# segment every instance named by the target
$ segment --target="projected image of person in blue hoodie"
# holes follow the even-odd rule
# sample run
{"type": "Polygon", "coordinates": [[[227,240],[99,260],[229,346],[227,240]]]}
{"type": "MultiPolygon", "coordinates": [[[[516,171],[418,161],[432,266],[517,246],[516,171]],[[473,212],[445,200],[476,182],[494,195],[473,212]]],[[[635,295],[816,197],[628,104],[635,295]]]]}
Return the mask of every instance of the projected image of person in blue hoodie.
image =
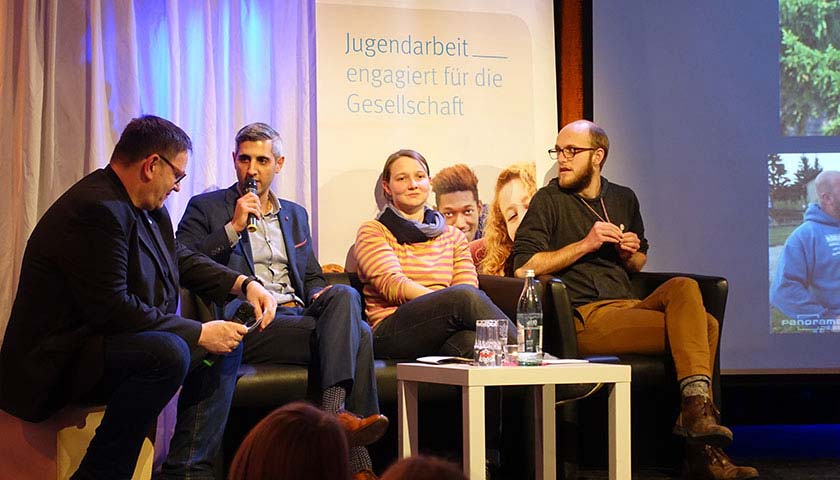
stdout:
{"type": "Polygon", "coordinates": [[[770,291],[770,302],[790,319],[781,323],[804,330],[823,331],[840,331],[840,254],[840,171],[823,171],[816,178],[815,185],[819,203],[809,205],[805,213],[804,222],[792,232],[785,243],[770,291]]]}

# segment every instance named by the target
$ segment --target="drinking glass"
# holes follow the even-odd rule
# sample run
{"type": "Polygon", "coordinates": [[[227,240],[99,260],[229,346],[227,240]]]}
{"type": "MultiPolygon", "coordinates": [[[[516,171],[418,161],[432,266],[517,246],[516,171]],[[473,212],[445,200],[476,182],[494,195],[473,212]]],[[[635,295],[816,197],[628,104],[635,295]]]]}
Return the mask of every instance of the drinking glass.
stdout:
{"type": "Polygon", "coordinates": [[[499,333],[498,320],[491,319],[481,320],[476,321],[476,337],[474,349],[474,354],[475,364],[479,366],[497,366],[497,359],[501,359],[501,347],[499,339],[499,333]]]}

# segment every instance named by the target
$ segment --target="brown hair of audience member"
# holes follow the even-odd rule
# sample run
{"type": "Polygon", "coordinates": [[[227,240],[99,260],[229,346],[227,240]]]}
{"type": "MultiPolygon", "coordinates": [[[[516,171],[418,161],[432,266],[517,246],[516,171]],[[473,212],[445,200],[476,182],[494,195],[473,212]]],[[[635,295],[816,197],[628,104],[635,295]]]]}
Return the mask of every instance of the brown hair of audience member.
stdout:
{"type": "Polygon", "coordinates": [[[232,463],[228,480],[265,480],[279,478],[287,480],[350,480],[348,447],[345,434],[337,419],[311,405],[303,402],[294,402],[274,410],[253,428],[240,446],[232,463]]]}
{"type": "Polygon", "coordinates": [[[457,164],[440,170],[431,180],[433,191],[437,197],[443,194],[465,191],[472,192],[474,201],[478,201],[478,180],[475,174],[471,168],[464,164],[457,164]]]}
{"type": "Polygon", "coordinates": [[[532,197],[537,190],[536,181],[536,167],[534,162],[527,163],[519,163],[510,165],[499,174],[496,184],[494,197],[491,204],[485,227],[484,236],[486,256],[482,259],[478,266],[478,272],[484,274],[503,276],[505,264],[513,246],[513,241],[508,234],[507,223],[499,205],[499,193],[504,186],[514,180],[521,180],[532,197]]]}
{"type": "Polygon", "coordinates": [[[436,457],[419,455],[401,459],[389,467],[380,478],[380,480],[466,480],[466,477],[456,465],[448,461],[436,457]]]}

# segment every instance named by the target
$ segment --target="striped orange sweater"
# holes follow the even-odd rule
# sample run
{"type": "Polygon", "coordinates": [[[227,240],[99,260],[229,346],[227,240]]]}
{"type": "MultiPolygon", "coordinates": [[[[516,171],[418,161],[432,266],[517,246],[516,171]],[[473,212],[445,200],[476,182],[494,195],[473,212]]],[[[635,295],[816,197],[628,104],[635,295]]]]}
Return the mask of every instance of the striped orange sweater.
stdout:
{"type": "Polygon", "coordinates": [[[355,254],[358,264],[358,274],[364,285],[364,292],[368,321],[373,326],[393,313],[398,306],[408,301],[404,293],[404,287],[412,281],[436,291],[459,283],[478,286],[476,270],[472,261],[468,243],[462,231],[449,225],[440,236],[425,242],[409,244],[399,244],[393,234],[380,222],[373,220],[364,223],[358,231],[355,246],[355,254]]]}

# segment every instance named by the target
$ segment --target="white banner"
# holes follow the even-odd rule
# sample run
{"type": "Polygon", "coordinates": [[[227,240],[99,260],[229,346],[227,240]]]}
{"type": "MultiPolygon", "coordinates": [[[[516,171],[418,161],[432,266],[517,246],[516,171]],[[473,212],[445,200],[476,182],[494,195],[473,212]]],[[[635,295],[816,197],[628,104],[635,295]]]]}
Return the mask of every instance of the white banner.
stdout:
{"type": "Polygon", "coordinates": [[[552,2],[546,1],[522,2],[387,2],[317,2],[316,16],[318,127],[317,224],[320,263],[343,263],[360,224],[374,217],[382,204],[377,199],[379,177],[386,157],[402,147],[417,150],[427,158],[432,173],[459,162],[472,166],[479,179],[480,201],[487,203],[492,199],[495,180],[500,170],[513,162],[536,161],[540,175],[548,170],[552,162],[544,151],[553,146],[557,124],[552,2]]]}

